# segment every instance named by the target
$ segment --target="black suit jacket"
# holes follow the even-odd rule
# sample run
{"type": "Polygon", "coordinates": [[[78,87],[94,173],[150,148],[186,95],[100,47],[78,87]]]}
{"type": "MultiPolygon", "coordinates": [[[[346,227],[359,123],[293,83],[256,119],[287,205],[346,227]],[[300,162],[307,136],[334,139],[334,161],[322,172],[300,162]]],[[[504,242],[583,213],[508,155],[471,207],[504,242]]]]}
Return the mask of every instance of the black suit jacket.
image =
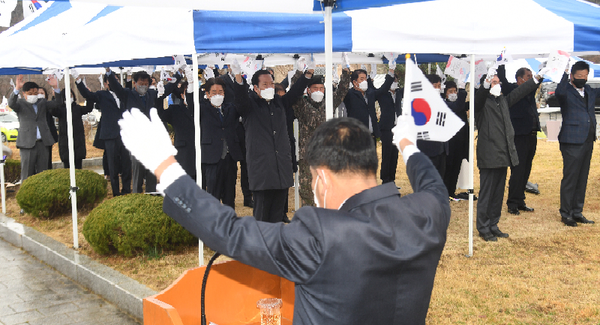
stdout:
{"type": "Polygon", "coordinates": [[[223,103],[222,108],[224,115],[222,120],[219,114],[217,108],[212,105],[209,100],[205,99],[200,102],[201,122],[201,133],[202,163],[214,164],[218,162],[221,158],[223,150],[223,140],[225,140],[231,157],[236,161],[243,160],[243,157],[236,131],[236,128],[239,123],[239,115],[232,103],[223,103]]]}
{"type": "Polygon", "coordinates": [[[348,116],[355,118],[362,122],[369,129],[369,116],[371,119],[372,129],[372,134],[377,138],[381,137],[381,135],[375,109],[375,103],[376,99],[389,90],[389,87],[394,80],[395,79],[388,74],[384,83],[379,89],[370,86],[365,93],[365,96],[358,90],[351,88],[344,99],[344,103],[346,107],[348,116]],[[367,102],[364,101],[366,96],[367,102]]]}
{"type": "MultiPolygon", "coordinates": [[[[537,88],[536,88],[519,101],[513,105],[509,107],[510,117],[513,127],[515,135],[530,135],[534,131],[539,131],[540,129],[539,115],[537,109],[535,95],[537,88]]],[[[498,69],[498,76],[502,84],[501,86],[503,95],[507,95],[519,86],[515,83],[509,83],[506,77],[506,73],[504,65],[501,65],[498,69]]]]}
{"type": "Polygon", "coordinates": [[[120,138],[120,127],[117,120],[121,119],[123,110],[117,103],[113,95],[108,90],[92,92],[81,82],[78,83],[76,83],[78,89],[82,96],[89,102],[96,103],[96,108],[102,113],[99,126],[99,139],[106,140],[120,138]]]}
{"type": "Polygon", "coordinates": [[[349,198],[338,210],[309,207],[303,207],[296,212],[290,224],[276,224],[258,221],[252,217],[238,217],[234,210],[200,189],[188,176],[181,177],[167,188],[163,204],[163,211],[213,249],[236,260],[295,282],[294,324],[424,324],[427,313],[437,265],[445,243],[450,214],[447,191],[437,171],[427,157],[421,153],[415,153],[407,162],[407,174],[415,193],[401,197],[393,182],[368,189],[349,198]]]}
{"type": "Polygon", "coordinates": [[[158,92],[150,88],[143,97],[134,89],[124,88],[116,78],[115,73],[110,73],[108,76],[109,88],[116,93],[118,98],[121,100],[121,107],[127,110],[131,110],[131,108],[137,108],[146,115],[148,116],[151,108],[157,107],[158,92]]]}
{"type": "MultiPolygon", "coordinates": [[[[84,159],[86,156],[86,146],[85,131],[83,123],[82,116],[92,111],[94,103],[92,101],[88,101],[86,106],[81,106],[75,103],[71,105],[72,110],[73,142],[75,159],[84,159]]],[[[67,117],[66,104],[63,104],[62,106],[52,109],[51,114],[59,119],[59,135],[58,143],[59,149],[59,154],[62,161],[67,161],[69,158],[68,139],[67,132],[67,117]]]]}
{"type": "Polygon", "coordinates": [[[380,108],[381,113],[379,123],[380,130],[391,130],[395,125],[396,117],[402,115],[402,109],[401,104],[403,96],[402,89],[396,89],[394,95],[388,91],[379,95],[377,98],[380,108]]]}
{"type": "MultiPolygon", "coordinates": [[[[587,83],[584,87],[586,98],[582,97],[571,83],[567,74],[565,73],[555,91],[555,95],[561,105],[562,125],[558,138],[559,142],[573,144],[581,144],[585,142],[596,127],[595,104],[596,97],[600,95],[600,88],[591,88],[587,83]]],[[[592,138],[595,140],[595,133],[592,138]]]]}

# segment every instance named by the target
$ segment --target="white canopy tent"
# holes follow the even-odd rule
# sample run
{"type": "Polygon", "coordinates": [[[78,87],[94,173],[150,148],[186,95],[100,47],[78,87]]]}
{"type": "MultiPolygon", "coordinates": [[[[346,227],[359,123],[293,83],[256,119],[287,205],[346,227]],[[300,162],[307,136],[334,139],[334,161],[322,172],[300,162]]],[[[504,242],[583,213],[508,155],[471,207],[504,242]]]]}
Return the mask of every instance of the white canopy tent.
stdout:
{"type": "MultiPolygon", "coordinates": [[[[327,85],[331,79],[332,50],[371,53],[383,52],[440,53],[455,53],[471,55],[472,69],[476,56],[495,55],[506,47],[513,55],[540,56],[558,49],[580,53],[600,50],[600,7],[577,0],[508,0],[501,3],[490,0],[366,1],[350,0],[326,1],[325,5],[318,1],[306,0],[259,0],[251,2],[237,0],[218,3],[198,0],[184,0],[172,3],[161,0],[80,0],[81,3],[92,3],[127,7],[105,7],[105,11],[80,27],[80,37],[74,37],[78,32],[67,33],[68,42],[55,44],[54,49],[47,49],[51,55],[62,48],[70,50],[44,62],[22,61],[13,56],[8,62],[0,54],[0,67],[45,66],[64,67],[125,59],[170,55],[177,53],[189,54],[204,53],[208,44],[214,53],[219,48],[232,53],[255,53],[284,52],[285,46],[297,45],[300,35],[290,32],[298,29],[297,22],[310,21],[309,27],[314,28],[315,11],[320,15],[324,12],[325,22],[310,40],[316,44],[316,48],[305,52],[326,52],[327,85]],[[279,27],[266,33],[258,26],[247,26],[241,30],[238,24],[228,30],[217,24],[207,28],[202,23],[213,15],[219,19],[224,17],[204,10],[227,11],[231,20],[247,21],[255,11],[263,24],[274,18],[279,27]],[[132,23],[133,28],[98,23],[109,16],[116,17],[128,11],[127,21],[148,16],[153,12],[161,17],[160,31],[148,30],[153,24],[132,23]],[[286,21],[276,20],[281,13],[307,14],[291,21],[291,26],[281,26],[286,21]],[[535,13],[536,20],[522,18],[514,12],[535,13]],[[452,28],[440,28],[438,22],[451,18],[452,28]],[[98,30],[83,34],[84,27],[98,24],[98,30]],[[423,19],[418,13],[427,13],[427,19],[423,19]],[[343,30],[335,32],[338,25],[344,26],[343,30]],[[250,44],[239,41],[253,39],[250,44]],[[189,42],[190,28],[194,33],[189,42]],[[491,9],[495,15],[488,19],[491,9]],[[291,42],[277,42],[287,38],[291,42]],[[235,48],[242,43],[246,48],[235,48]],[[190,8],[202,10],[191,12],[190,8]],[[492,17],[503,17],[501,21],[492,17]],[[190,15],[194,21],[188,22],[190,15]],[[326,40],[321,44],[320,37],[326,40]]],[[[327,91],[327,115],[332,117],[332,91],[327,91]]],[[[472,254],[472,229],[470,229],[470,243],[469,254],[472,254]]],[[[4,45],[5,39],[0,37],[0,45],[4,45]]],[[[470,213],[472,217],[472,200],[470,213]]]]}

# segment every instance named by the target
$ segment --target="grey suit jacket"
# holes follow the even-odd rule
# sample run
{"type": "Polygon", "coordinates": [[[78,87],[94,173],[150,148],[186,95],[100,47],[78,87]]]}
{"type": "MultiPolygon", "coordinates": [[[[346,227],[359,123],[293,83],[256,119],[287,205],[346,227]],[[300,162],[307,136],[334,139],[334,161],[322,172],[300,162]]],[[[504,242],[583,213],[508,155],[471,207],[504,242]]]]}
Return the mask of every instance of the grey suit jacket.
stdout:
{"type": "Polygon", "coordinates": [[[51,146],[56,142],[51,134],[46,117],[47,110],[58,108],[59,104],[63,102],[62,98],[62,94],[56,93],[55,99],[51,101],[44,99],[38,99],[36,104],[38,109],[36,114],[32,104],[28,103],[25,99],[20,99],[13,91],[9,97],[8,106],[17,113],[20,125],[16,145],[19,148],[29,149],[34,147],[37,140],[37,136],[36,127],[39,128],[42,142],[46,146],[51,146]]]}
{"type": "Polygon", "coordinates": [[[304,207],[298,210],[290,224],[261,222],[252,217],[238,218],[232,208],[223,205],[209,194],[203,191],[187,176],[181,177],[166,189],[162,210],[213,249],[244,263],[295,282],[294,324],[424,324],[428,308],[437,265],[446,240],[446,232],[450,217],[447,191],[441,178],[429,159],[423,153],[416,153],[408,160],[407,173],[415,193],[402,197],[393,183],[377,186],[350,197],[339,210],[304,207]]]}

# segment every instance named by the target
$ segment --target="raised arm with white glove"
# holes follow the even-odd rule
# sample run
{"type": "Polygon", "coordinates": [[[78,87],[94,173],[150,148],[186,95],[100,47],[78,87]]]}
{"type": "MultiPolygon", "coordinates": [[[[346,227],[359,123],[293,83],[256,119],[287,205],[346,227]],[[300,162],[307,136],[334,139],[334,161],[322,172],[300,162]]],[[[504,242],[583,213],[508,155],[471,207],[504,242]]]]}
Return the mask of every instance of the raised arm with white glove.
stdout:
{"type": "Polygon", "coordinates": [[[484,81],[484,88],[489,90],[493,77],[497,75],[497,71],[495,67],[492,67],[488,69],[488,72],[485,80],[484,81]]]}
{"type": "MultiPolygon", "coordinates": [[[[214,71],[212,67],[207,66],[204,70],[204,76],[205,80],[216,77],[215,76],[214,71]]],[[[187,76],[187,71],[186,74],[187,76]]],[[[189,82],[189,79],[188,80],[189,82]]]]}
{"type": "Polygon", "coordinates": [[[296,70],[303,72],[304,72],[306,66],[306,62],[307,62],[306,58],[302,57],[300,57],[296,62],[296,70]]]}
{"type": "Polygon", "coordinates": [[[411,155],[415,153],[421,151],[416,147],[417,137],[417,132],[416,127],[413,116],[409,115],[402,115],[397,118],[396,126],[392,129],[393,135],[393,144],[397,146],[401,153],[406,164],[411,155]]]}

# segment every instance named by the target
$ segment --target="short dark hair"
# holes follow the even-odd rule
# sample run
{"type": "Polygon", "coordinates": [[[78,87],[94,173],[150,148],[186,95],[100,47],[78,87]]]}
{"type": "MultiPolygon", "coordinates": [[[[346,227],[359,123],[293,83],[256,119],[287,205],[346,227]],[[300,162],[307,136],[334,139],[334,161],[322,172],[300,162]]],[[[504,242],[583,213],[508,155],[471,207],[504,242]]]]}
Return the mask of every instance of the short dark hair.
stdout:
{"type": "Polygon", "coordinates": [[[522,78],[528,70],[529,72],[530,70],[530,69],[523,67],[517,70],[515,75],[515,79],[518,79],[520,77],[522,78]]]}
{"type": "Polygon", "coordinates": [[[588,63],[584,61],[577,61],[572,67],[571,69],[571,73],[572,75],[581,70],[586,70],[589,72],[590,67],[588,63]]]}
{"type": "Polygon", "coordinates": [[[448,90],[452,88],[458,89],[456,82],[452,81],[447,81],[443,84],[445,85],[444,94],[445,95],[446,95],[448,90]]]}
{"type": "Polygon", "coordinates": [[[226,86],[225,82],[221,79],[217,78],[211,78],[206,81],[204,86],[205,92],[210,92],[211,87],[214,85],[220,85],[224,88],[222,89],[225,90],[226,86]]]}
{"type": "Polygon", "coordinates": [[[286,90],[284,86],[280,83],[276,83],[274,86],[275,91],[276,93],[280,91],[286,92],[286,90]]]}
{"type": "Polygon", "coordinates": [[[140,71],[133,74],[133,78],[134,82],[138,83],[138,80],[148,80],[149,83],[151,83],[151,78],[149,74],[147,72],[143,71],[140,71]]]}
{"type": "Polygon", "coordinates": [[[360,74],[366,74],[364,75],[368,76],[368,74],[366,70],[362,69],[355,69],[351,74],[351,81],[354,81],[358,79],[360,74]]]}
{"type": "Polygon", "coordinates": [[[325,84],[324,76],[322,75],[316,75],[312,77],[308,83],[308,87],[309,87],[316,84],[325,84]]]}
{"type": "Polygon", "coordinates": [[[185,92],[188,85],[189,84],[185,81],[181,82],[179,87],[175,87],[172,92],[172,96],[176,98],[180,98],[182,97],[181,95],[185,92]]]}
{"type": "Polygon", "coordinates": [[[274,69],[270,67],[266,67],[265,70],[269,71],[274,77],[274,69]]]}
{"type": "Polygon", "coordinates": [[[39,86],[34,82],[28,81],[30,82],[25,82],[22,87],[22,91],[25,92],[26,92],[32,89],[39,89],[39,86]]]}
{"type": "Polygon", "coordinates": [[[108,76],[105,74],[103,74],[103,82],[106,83],[108,82],[108,76]]]}
{"type": "Polygon", "coordinates": [[[439,82],[440,84],[442,80],[440,76],[435,74],[429,74],[425,76],[429,81],[432,84],[437,83],[439,82]]]}
{"type": "Polygon", "coordinates": [[[251,79],[252,85],[256,85],[257,87],[259,80],[259,76],[268,74],[269,76],[273,77],[269,71],[262,69],[264,70],[259,70],[255,72],[251,79]]]}
{"type": "Polygon", "coordinates": [[[365,127],[363,123],[356,119],[347,117],[345,118],[338,118],[329,120],[321,124],[315,131],[311,137],[307,146],[305,158],[309,166],[314,167],[326,167],[336,173],[345,172],[349,172],[367,175],[375,175],[378,167],[378,159],[375,144],[369,130],[365,127]]]}

